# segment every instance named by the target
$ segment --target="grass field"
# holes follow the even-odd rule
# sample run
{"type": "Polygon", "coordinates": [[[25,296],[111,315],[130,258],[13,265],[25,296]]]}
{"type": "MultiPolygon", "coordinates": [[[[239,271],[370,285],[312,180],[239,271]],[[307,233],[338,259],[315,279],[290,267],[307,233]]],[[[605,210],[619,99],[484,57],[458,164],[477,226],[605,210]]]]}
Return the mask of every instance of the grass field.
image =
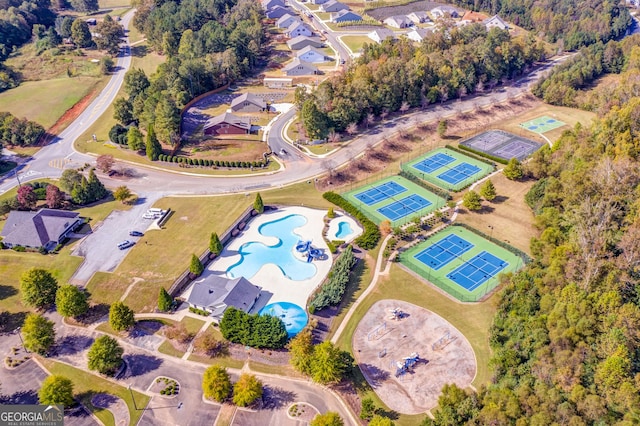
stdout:
{"type": "Polygon", "coordinates": [[[481,237],[467,229],[457,226],[450,226],[430,237],[425,241],[411,248],[405,252],[401,253],[400,262],[427,281],[432,283],[455,298],[463,302],[474,302],[479,300],[494,289],[499,283],[499,274],[514,272],[524,266],[524,261],[514,254],[481,237]],[[494,275],[483,281],[481,276],[474,285],[468,289],[448,278],[448,274],[460,267],[482,252],[487,252],[496,257],[501,261],[505,261],[507,265],[494,275]],[[473,245],[471,249],[463,253],[455,252],[458,256],[451,255],[451,260],[435,269],[414,257],[450,235],[462,238],[473,245]]]}
{"type": "MultiPolygon", "coordinates": [[[[446,200],[437,196],[416,184],[404,178],[397,176],[392,176],[358,188],[343,194],[345,198],[367,215],[371,220],[378,224],[385,220],[390,220],[392,226],[398,226],[407,223],[417,216],[422,217],[427,215],[446,204],[446,200]],[[387,206],[401,202],[405,197],[416,194],[430,202],[431,204],[418,210],[397,218],[393,217],[388,217],[378,210],[387,206]],[[367,205],[355,196],[387,182],[395,182],[407,190],[370,205],[367,205]]],[[[404,214],[404,211],[402,211],[396,214],[404,214]]]]}
{"type": "Polygon", "coordinates": [[[341,39],[352,53],[356,53],[362,48],[365,43],[374,43],[371,39],[365,35],[359,36],[346,35],[341,37],[341,39]]]}
{"type": "Polygon", "coordinates": [[[127,7],[131,5],[131,1],[129,0],[99,0],[98,3],[100,9],[107,9],[112,8],[127,7]]]}
{"type": "Polygon", "coordinates": [[[109,410],[94,407],[91,403],[91,399],[95,394],[104,393],[114,395],[122,399],[127,405],[130,417],[130,424],[134,425],[137,424],[150,400],[150,397],[137,391],[129,391],[126,387],[118,385],[99,376],[80,370],[69,365],[47,359],[38,358],[39,360],[51,374],[57,375],[61,375],[68,378],[73,382],[74,388],[74,396],[78,399],[102,422],[108,426],[115,425],[115,421],[113,416],[109,410]],[[135,399],[135,405],[132,399],[132,394],[135,399]],[[141,407],[137,411],[134,406],[141,407]]]}

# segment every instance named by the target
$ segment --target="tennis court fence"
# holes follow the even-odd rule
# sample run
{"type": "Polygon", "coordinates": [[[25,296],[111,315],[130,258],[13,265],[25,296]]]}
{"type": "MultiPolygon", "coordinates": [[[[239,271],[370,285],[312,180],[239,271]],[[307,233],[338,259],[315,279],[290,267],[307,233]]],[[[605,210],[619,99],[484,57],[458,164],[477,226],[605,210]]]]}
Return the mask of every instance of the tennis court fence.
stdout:
{"type": "MultiPolygon", "coordinates": [[[[453,282],[436,274],[425,274],[425,271],[415,265],[410,261],[403,262],[407,253],[401,253],[396,259],[399,261],[401,266],[406,268],[415,273],[419,276],[424,278],[434,285],[462,302],[476,302],[486,295],[486,291],[484,292],[473,293],[461,291],[459,286],[453,282]]],[[[489,282],[482,284],[486,286],[489,282]]]]}
{"type": "Polygon", "coordinates": [[[532,258],[526,253],[522,251],[505,242],[490,236],[466,224],[457,222],[452,224],[452,226],[457,226],[462,227],[491,242],[505,249],[519,257],[520,257],[525,266],[531,262],[532,262],[532,258]]]}

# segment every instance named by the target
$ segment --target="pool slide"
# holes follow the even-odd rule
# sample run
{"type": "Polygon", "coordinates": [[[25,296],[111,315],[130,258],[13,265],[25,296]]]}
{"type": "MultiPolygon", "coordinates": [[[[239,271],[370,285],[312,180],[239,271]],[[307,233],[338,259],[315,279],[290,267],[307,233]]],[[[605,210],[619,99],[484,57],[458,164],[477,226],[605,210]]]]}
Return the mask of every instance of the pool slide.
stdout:
{"type": "Polygon", "coordinates": [[[306,241],[299,240],[295,247],[297,252],[302,253],[303,253],[308,252],[311,246],[311,241],[306,241]]]}

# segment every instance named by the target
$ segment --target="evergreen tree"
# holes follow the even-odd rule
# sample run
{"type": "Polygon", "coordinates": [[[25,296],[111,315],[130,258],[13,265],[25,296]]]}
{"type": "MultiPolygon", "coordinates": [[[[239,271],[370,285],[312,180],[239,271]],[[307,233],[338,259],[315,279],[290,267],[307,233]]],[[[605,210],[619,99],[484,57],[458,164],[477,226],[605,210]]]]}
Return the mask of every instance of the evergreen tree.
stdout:
{"type": "Polygon", "coordinates": [[[91,168],[89,172],[88,184],[89,202],[93,202],[102,199],[108,195],[108,191],[97,177],[93,168],[91,168]]]}
{"type": "Polygon", "coordinates": [[[482,201],[479,194],[474,191],[470,190],[464,195],[463,200],[463,206],[471,211],[476,211],[482,209],[482,201]]]}
{"type": "Polygon", "coordinates": [[[512,158],[508,163],[506,167],[503,169],[503,173],[507,179],[513,180],[517,180],[521,179],[524,175],[524,173],[522,165],[516,158],[512,158]]]}
{"type": "Polygon", "coordinates": [[[226,369],[218,365],[213,365],[206,369],[203,376],[202,387],[205,398],[212,399],[218,402],[222,402],[227,399],[232,389],[232,385],[226,369]]]}
{"type": "Polygon", "coordinates": [[[256,212],[260,214],[264,212],[264,206],[263,201],[259,192],[258,194],[257,192],[253,207],[256,212]]]}
{"type": "Polygon", "coordinates": [[[479,195],[488,201],[491,201],[495,199],[497,194],[496,193],[496,189],[491,180],[487,180],[480,188],[479,191],[479,195]]]}
{"type": "Polygon", "coordinates": [[[213,232],[215,233],[212,233],[210,239],[209,248],[210,252],[219,256],[221,253],[223,249],[223,247],[222,243],[219,238],[217,233],[213,232]]]}
{"type": "Polygon", "coordinates": [[[195,276],[200,276],[204,270],[204,268],[199,258],[194,254],[192,254],[192,256],[190,264],[190,272],[195,276]]]}
{"type": "Polygon", "coordinates": [[[161,287],[159,294],[158,303],[158,307],[160,311],[166,312],[170,310],[173,302],[173,298],[170,295],[165,289],[164,287],[161,287]]]}
{"type": "Polygon", "coordinates": [[[145,148],[145,145],[142,134],[138,128],[132,125],[127,132],[127,144],[129,148],[134,151],[140,151],[145,148]]]}
{"type": "Polygon", "coordinates": [[[446,120],[442,120],[438,122],[437,132],[440,138],[444,138],[446,134],[448,126],[448,124],[446,120]]]}
{"type": "Polygon", "coordinates": [[[262,397],[263,391],[263,386],[261,381],[257,379],[254,375],[243,373],[233,387],[233,403],[240,407],[245,407],[252,404],[256,400],[262,397]]]}
{"type": "Polygon", "coordinates": [[[71,37],[75,45],[82,48],[90,47],[93,43],[90,30],[88,24],[82,19],[76,19],[71,26],[71,37]]]}
{"type": "Polygon", "coordinates": [[[155,118],[154,129],[156,132],[158,139],[164,143],[174,145],[173,135],[174,136],[179,134],[180,120],[180,111],[177,107],[174,100],[170,97],[163,97],[157,105],[155,111],[155,118]]]}
{"type": "Polygon", "coordinates": [[[328,133],[328,121],[326,116],[317,106],[314,99],[308,99],[304,102],[301,114],[301,118],[308,135],[313,139],[323,139],[328,133]]]}
{"type": "Polygon", "coordinates": [[[157,138],[156,137],[154,127],[151,125],[149,125],[146,140],[146,154],[148,158],[152,161],[157,161],[160,154],[162,154],[162,148],[157,138]]]}
{"type": "Polygon", "coordinates": [[[116,331],[122,331],[129,330],[135,323],[135,318],[133,310],[132,310],[122,302],[119,301],[112,304],[110,308],[109,315],[109,323],[112,329],[116,331]]]}

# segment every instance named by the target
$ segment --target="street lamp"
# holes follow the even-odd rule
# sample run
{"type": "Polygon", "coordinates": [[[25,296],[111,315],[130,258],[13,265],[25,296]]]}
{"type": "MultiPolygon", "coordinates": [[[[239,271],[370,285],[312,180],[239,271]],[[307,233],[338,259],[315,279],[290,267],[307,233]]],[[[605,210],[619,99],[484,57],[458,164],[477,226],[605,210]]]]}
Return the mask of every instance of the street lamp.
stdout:
{"type": "Polygon", "coordinates": [[[131,388],[131,384],[128,384],[128,389],[130,393],[134,406],[135,410],[139,410],[138,409],[133,393],[131,388]]]}
{"type": "Polygon", "coordinates": [[[18,334],[20,340],[24,350],[25,350],[26,353],[30,353],[29,352],[26,347],[25,348],[24,342],[21,336],[20,329],[21,331],[21,327],[17,327],[14,332],[18,334]]]}

